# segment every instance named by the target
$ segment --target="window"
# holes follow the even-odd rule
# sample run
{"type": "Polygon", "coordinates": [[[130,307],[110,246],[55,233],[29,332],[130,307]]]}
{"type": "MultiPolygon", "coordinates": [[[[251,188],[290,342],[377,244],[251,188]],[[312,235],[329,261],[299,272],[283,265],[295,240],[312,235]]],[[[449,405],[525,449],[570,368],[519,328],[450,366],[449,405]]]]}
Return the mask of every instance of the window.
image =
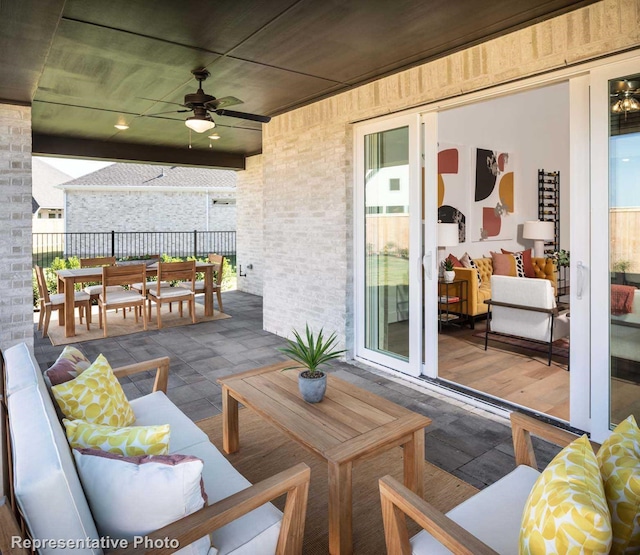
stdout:
{"type": "Polygon", "coordinates": [[[408,210],[405,210],[405,206],[388,206],[386,209],[386,213],[391,214],[405,213],[408,210]]]}
{"type": "Polygon", "coordinates": [[[389,191],[400,191],[400,179],[398,178],[391,178],[389,181],[389,191]]]}
{"type": "Polygon", "coordinates": [[[370,206],[366,207],[366,213],[369,214],[380,214],[384,212],[384,210],[382,206],[370,206]]]}

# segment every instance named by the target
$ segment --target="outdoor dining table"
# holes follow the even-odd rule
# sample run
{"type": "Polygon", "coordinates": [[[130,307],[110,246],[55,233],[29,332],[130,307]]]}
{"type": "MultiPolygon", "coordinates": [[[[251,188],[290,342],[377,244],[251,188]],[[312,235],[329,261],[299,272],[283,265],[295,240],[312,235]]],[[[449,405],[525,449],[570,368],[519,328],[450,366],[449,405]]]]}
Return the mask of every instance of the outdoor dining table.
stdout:
{"type": "MultiPolygon", "coordinates": [[[[59,325],[64,325],[65,329],[65,337],[72,337],[76,335],[75,330],[74,305],[74,291],[76,283],[98,282],[102,282],[102,267],[95,267],[91,268],[65,269],[56,271],[58,282],[58,292],[65,294],[64,311],[60,311],[59,316],[59,325]]],[[[204,280],[205,284],[204,295],[204,301],[205,317],[213,316],[214,312],[213,303],[213,273],[214,265],[210,263],[200,262],[196,262],[196,272],[204,272],[204,280]]],[[[147,277],[157,275],[157,263],[147,266],[146,272],[147,277]]]]}

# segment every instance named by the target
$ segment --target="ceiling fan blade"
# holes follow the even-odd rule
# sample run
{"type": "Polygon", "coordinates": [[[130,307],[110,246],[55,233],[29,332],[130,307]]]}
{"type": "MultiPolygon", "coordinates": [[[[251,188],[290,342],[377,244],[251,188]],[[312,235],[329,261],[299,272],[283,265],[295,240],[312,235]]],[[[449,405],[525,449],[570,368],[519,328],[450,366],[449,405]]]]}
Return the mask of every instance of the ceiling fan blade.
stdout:
{"type": "Polygon", "coordinates": [[[209,102],[205,103],[205,107],[210,110],[214,110],[224,108],[228,106],[231,106],[244,103],[243,101],[235,97],[231,96],[226,97],[218,98],[209,102]]]}
{"type": "Polygon", "coordinates": [[[271,117],[247,113],[224,109],[216,109],[215,113],[222,116],[226,116],[255,121],[264,123],[268,123],[271,119],[271,117]]]}
{"type": "Polygon", "coordinates": [[[185,109],[181,110],[174,110],[156,113],[148,114],[143,114],[143,117],[150,117],[168,114],[183,113],[189,112],[193,111],[188,109],[185,109]]]}
{"type": "Polygon", "coordinates": [[[172,104],[183,107],[187,107],[184,104],[162,100],[149,98],[143,97],[137,97],[137,98],[154,102],[159,103],[163,103],[172,104]]]}

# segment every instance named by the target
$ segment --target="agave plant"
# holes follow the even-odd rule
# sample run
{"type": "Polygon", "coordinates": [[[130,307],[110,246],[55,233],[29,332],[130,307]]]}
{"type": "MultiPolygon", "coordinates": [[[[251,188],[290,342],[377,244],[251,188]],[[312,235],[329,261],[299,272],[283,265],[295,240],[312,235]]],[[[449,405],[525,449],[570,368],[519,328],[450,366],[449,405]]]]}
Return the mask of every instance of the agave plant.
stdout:
{"type": "Polygon", "coordinates": [[[323,374],[318,368],[329,361],[337,358],[346,350],[335,350],[334,348],[337,342],[337,337],[335,332],[325,339],[324,332],[321,328],[316,337],[306,323],[305,338],[296,330],[292,330],[295,340],[287,339],[288,347],[278,349],[293,360],[300,364],[283,369],[286,370],[301,368],[305,368],[304,373],[310,378],[316,378],[323,374]]]}

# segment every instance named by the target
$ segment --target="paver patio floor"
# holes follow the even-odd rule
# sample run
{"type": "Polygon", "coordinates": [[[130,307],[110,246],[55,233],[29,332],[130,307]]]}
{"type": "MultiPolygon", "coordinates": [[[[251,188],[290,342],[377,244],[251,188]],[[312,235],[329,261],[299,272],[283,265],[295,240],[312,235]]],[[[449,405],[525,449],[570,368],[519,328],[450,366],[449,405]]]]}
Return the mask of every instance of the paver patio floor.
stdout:
{"type": "MultiPolygon", "coordinates": [[[[197,420],[221,413],[221,390],[215,381],[219,377],[287,359],[277,348],[285,345],[285,339],[262,330],[262,297],[236,291],[223,293],[224,312],[232,316],[228,319],[84,342],[77,345],[90,359],[103,352],[113,367],[161,356],[169,356],[171,360],[168,396],[190,419],[197,420]]],[[[432,424],[426,428],[425,459],[479,488],[489,485],[513,469],[514,462],[510,428],[507,420],[405,382],[401,383],[379,370],[342,362],[334,362],[328,370],[340,377],[432,419],[432,424]]],[[[35,332],[34,352],[43,371],[53,363],[64,347],[53,347],[48,339],[42,339],[39,332],[35,332]]],[[[149,373],[123,379],[123,389],[130,399],[151,392],[153,379],[149,373]]],[[[546,465],[557,451],[552,447],[540,442],[536,446],[539,465],[546,465]]]]}

